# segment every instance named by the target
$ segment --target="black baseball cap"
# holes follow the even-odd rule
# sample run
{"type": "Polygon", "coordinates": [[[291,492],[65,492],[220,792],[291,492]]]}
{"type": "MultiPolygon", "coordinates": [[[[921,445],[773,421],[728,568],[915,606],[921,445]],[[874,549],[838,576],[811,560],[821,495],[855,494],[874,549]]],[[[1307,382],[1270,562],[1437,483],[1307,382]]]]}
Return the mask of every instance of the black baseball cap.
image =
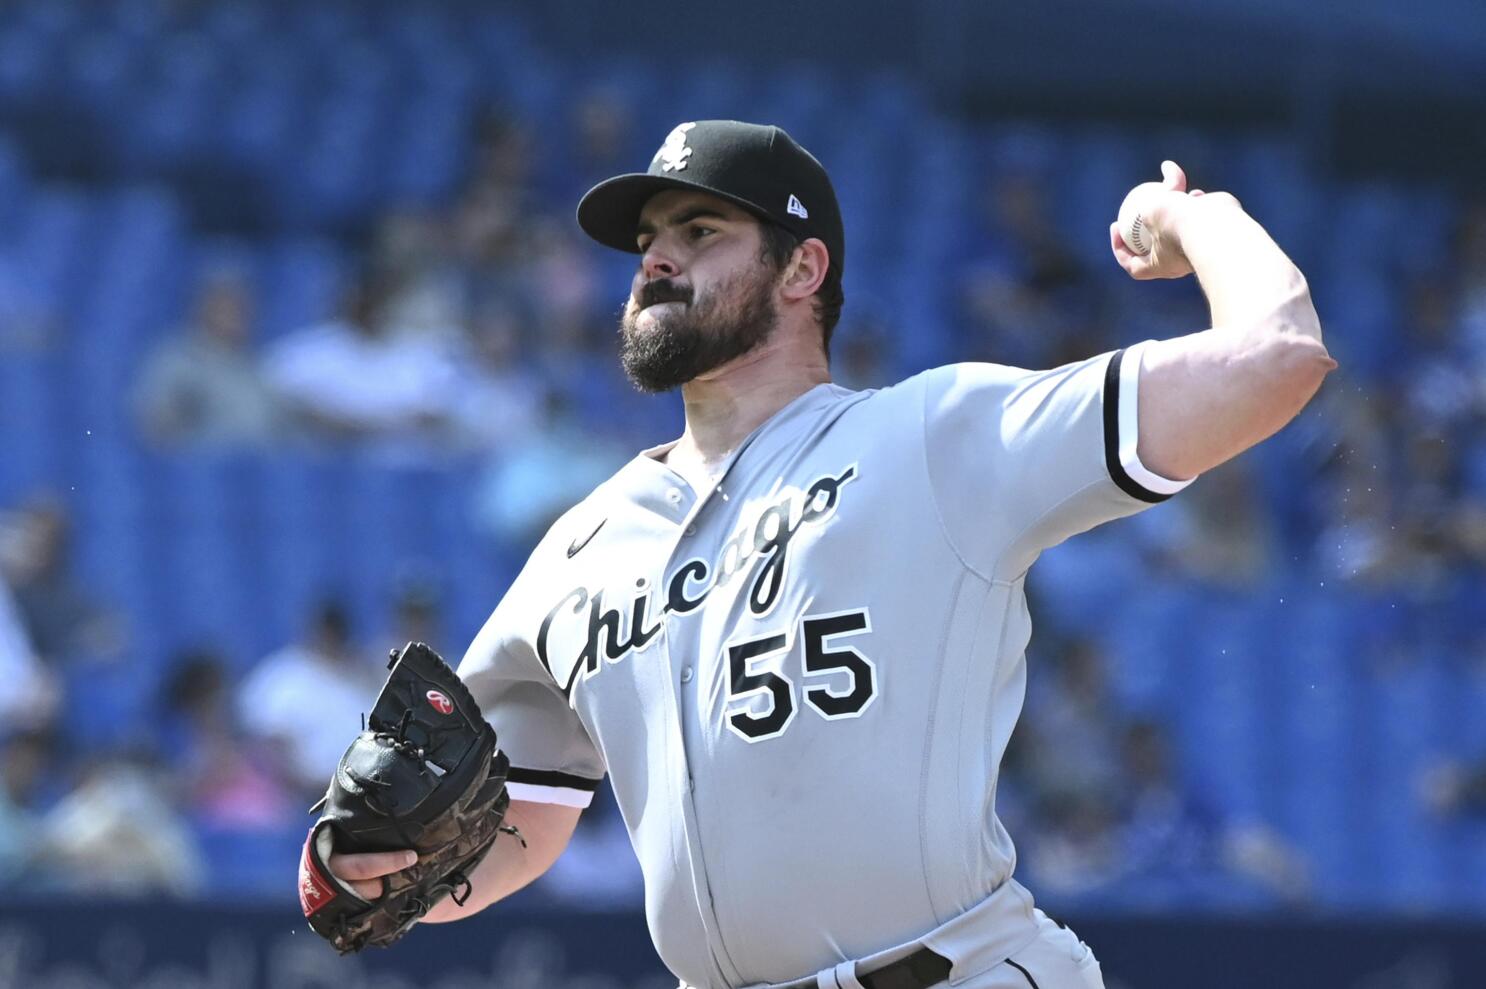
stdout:
{"type": "Polygon", "coordinates": [[[588,235],[604,246],[638,254],[637,231],[642,208],[657,193],[672,189],[693,189],[721,197],[803,238],[818,238],[827,246],[830,267],[839,274],[844,268],[844,231],[835,192],[823,165],[780,127],[727,120],[684,122],[673,129],[653,158],[647,172],[626,174],[605,180],[588,191],[577,206],[577,222],[588,235]]]}

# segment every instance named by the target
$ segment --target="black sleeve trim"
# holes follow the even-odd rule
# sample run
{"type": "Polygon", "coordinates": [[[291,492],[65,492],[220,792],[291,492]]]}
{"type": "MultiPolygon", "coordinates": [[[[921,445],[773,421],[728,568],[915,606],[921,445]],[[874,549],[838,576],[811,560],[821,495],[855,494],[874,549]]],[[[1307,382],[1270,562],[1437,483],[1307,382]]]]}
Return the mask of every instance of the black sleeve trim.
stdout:
{"type": "Polygon", "coordinates": [[[507,774],[507,782],[541,786],[566,788],[594,792],[598,787],[600,780],[592,780],[581,777],[554,771],[531,770],[512,767],[507,774]]]}
{"type": "Polygon", "coordinates": [[[1104,386],[1103,405],[1104,446],[1107,470],[1114,483],[1127,495],[1147,503],[1156,504],[1168,499],[1172,496],[1151,491],[1132,478],[1125,469],[1121,461],[1119,451],[1120,442],[1119,423],[1121,368],[1125,350],[1121,349],[1112,355],[1107,366],[1104,386]]]}

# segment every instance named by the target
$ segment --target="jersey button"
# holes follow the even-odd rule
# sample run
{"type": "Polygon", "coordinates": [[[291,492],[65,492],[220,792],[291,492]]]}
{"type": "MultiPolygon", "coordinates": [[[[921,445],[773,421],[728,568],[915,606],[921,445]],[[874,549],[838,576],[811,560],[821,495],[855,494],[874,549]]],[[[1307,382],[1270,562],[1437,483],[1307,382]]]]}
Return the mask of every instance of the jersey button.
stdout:
{"type": "Polygon", "coordinates": [[[693,677],[693,669],[688,666],[683,668],[681,675],[681,681],[684,683],[689,683],[693,677]]]}
{"type": "Polygon", "coordinates": [[[666,492],[666,497],[667,501],[674,505],[679,505],[682,500],[682,492],[677,488],[673,487],[666,492]]]}
{"type": "Polygon", "coordinates": [[[686,536],[694,536],[696,533],[696,528],[695,524],[691,524],[686,527],[684,531],[686,536]]]}

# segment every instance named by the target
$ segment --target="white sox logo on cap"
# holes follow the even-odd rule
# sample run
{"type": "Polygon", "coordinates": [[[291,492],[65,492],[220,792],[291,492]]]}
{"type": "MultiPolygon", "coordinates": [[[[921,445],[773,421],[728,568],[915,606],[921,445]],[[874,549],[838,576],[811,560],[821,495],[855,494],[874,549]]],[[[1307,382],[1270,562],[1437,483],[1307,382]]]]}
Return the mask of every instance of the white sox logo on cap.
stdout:
{"type": "Polygon", "coordinates": [[[677,126],[669,134],[653,160],[663,161],[662,171],[681,171],[687,167],[687,160],[693,153],[693,149],[686,145],[686,136],[689,131],[697,126],[695,122],[689,122],[677,126]]]}

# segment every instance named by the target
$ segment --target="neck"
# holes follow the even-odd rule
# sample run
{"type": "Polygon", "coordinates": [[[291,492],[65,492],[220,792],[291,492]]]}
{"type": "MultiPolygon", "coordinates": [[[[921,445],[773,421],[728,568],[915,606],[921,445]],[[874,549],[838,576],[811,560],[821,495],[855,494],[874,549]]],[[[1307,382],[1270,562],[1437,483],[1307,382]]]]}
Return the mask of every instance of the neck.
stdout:
{"type": "Polygon", "coordinates": [[[795,335],[775,334],[775,338],[747,354],[682,386],[686,418],[686,431],[667,457],[669,463],[712,468],[727,458],[748,435],[787,404],[817,385],[830,381],[829,368],[817,342],[795,335]]]}

